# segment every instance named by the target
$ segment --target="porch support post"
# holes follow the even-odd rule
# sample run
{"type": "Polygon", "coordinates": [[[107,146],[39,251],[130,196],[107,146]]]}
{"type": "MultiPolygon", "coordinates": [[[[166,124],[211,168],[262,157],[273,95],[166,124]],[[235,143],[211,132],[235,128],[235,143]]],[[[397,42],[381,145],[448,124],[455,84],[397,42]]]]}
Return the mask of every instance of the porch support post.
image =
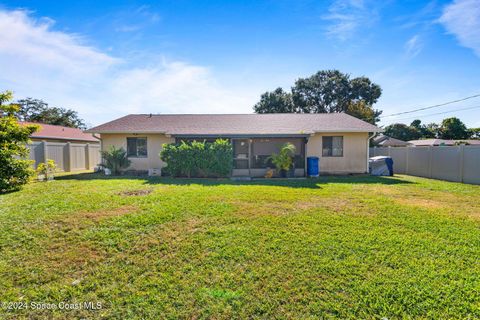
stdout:
{"type": "Polygon", "coordinates": [[[251,178],[251,162],[252,152],[251,154],[252,150],[252,140],[250,137],[248,140],[248,165],[249,175],[251,178]]]}
{"type": "Polygon", "coordinates": [[[307,147],[309,138],[308,137],[303,139],[304,143],[304,149],[303,147],[304,155],[304,176],[307,177],[307,147]]]}

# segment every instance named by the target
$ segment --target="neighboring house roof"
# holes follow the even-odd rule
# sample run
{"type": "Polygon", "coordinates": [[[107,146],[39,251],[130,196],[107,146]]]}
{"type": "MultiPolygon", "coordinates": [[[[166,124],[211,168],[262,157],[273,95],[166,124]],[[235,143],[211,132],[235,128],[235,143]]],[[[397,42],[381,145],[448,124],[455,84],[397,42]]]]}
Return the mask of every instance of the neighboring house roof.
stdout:
{"type": "Polygon", "coordinates": [[[460,141],[465,141],[469,143],[471,145],[480,145],[480,140],[475,140],[469,139],[467,140],[457,140],[460,141]]]}
{"type": "Polygon", "coordinates": [[[466,142],[471,145],[480,145],[480,140],[473,140],[469,139],[461,140],[454,140],[434,139],[426,139],[422,140],[412,140],[408,142],[416,146],[437,146],[441,145],[452,146],[456,144],[458,142],[466,142]]]}
{"type": "Polygon", "coordinates": [[[222,135],[226,136],[243,135],[305,135],[317,132],[382,132],[380,128],[359,119],[343,113],[317,114],[299,114],[282,114],[163,114],[159,115],[137,114],[132,114],[95,127],[86,131],[93,133],[162,133],[172,135],[222,135]]]}
{"type": "Polygon", "coordinates": [[[80,129],[61,126],[38,123],[28,122],[21,122],[21,124],[26,125],[39,125],[40,129],[32,134],[30,138],[41,139],[47,139],[66,140],[79,141],[98,142],[100,141],[90,133],[85,133],[80,129]]]}
{"type": "Polygon", "coordinates": [[[455,145],[455,141],[453,140],[433,139],[422,139],[420,140],[411,140],[408,142],[412,144],[415,146],[429,146],[448,145],[455,145]]]}
{"type": "Polygon", "coordinates": [[[386,146],[396,147],[400,147],[412,145],[410,143],[402,140],[397,139],[381,134],[373,139],[374,144],[379,146],[388,147],[386,146]]]}

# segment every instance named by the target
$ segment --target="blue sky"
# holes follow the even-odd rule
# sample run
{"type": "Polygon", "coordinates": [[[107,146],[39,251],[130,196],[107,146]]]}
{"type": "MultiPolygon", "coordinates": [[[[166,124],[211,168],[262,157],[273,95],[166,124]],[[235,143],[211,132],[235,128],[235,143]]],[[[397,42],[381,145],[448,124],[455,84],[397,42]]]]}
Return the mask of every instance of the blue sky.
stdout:
{"type": "MultiPolygon", "coordinates": [[[[129,113],[249,113],[262,92],[281,86],[288,89],[297,78],[307,76],[323,69],[338,69],[354,76],[367,76],[383,87],[383,94],[376,107],[384,110],[385,115],[431,105],[480,93],[480,4],[478,0],[432,1],[370,1],[366,0],[302,1],[157,1],[153,2],[87,1],[0,1],[0,90],[13,89],[17,98],[30,97],[41,98],[53,105],[76,109],[92,126],[129,113]]],[[[463,102],[409,115],[383,118],[382,125],[397,121],[410,123],[416,116],[425,122],[439,121],[446,116],[458,116],[471,127],[480,127],[480,108],[433,116],[429,114],[480,106],[480,97],[463,102]]]]}

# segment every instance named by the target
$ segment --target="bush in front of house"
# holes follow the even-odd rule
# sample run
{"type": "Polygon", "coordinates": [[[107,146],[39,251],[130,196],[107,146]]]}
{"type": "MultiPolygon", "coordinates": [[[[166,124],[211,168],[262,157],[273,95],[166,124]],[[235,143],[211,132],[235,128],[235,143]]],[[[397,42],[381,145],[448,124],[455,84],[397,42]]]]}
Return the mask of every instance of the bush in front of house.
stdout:
{"type": "Polygon", "coordinates": [[[19,109],[18,105],[12,104],[5,104],[13,98],[11,91],[0,92],[0,185],[0,193],[14,191],[19,189],[28,182],[34,173],[31,160],[25,160],[28,156],[29,152],[27,146],[31,134],[38,130],[38,126],[34,125],[20,125],[15,114],[19,109]]]}
{"type": "Polygon", "coordinates": [[[102,166],[110,170],[112,174],[116,175],[121,173],[122,169],[125,169],[129,167],[131,163],[127,156],[127,152],[122,148],[116,148],[115,146],[111,146],[107,151],[101,151],[103,161],[102,166]]]}
{"type": "Polygon", "coordinates": [[[187,142],[183,141],[176,144],[164,144],[160,156],[161,160],[168,165],[162,170],[171,176],[180,177],[225,177],[229,175],[232,169],[233,159],[233,151],[231,143],[228,140],[218,139],[214,142],[198,142],[200,141],[187,142]]]}

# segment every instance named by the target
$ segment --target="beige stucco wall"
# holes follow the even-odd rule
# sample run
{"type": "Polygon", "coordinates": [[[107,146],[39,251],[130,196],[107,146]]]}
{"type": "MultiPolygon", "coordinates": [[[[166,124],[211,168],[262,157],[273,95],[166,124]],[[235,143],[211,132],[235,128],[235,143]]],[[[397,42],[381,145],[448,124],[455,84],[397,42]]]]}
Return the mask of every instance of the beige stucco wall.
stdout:
{"type": "MultiPolygon", "coordinates": [[[[310,137],[306,147],[306,152],[307,156],[318,156],[320,159],[320,173],[363,173],[367,171],[367,153],[368,133],[319,133],[310,137]],[[343,136],[344,146],[343,157],[322,157],[322,136],[343,136]]],[[[162,145],[166,143],[173,143],[176,139],[160,134],[139,134],[135,135],[117,134],[101,134],[102,145],[102,150],[106,150],[113,145],[117,147],[127,148],[127,137],[147,137],[147,145],[148,157],[144,158],[128,158],[132,161],[129,169],[140,170],[147,170],[151,168],[162,168],[165,164],[160,160],[159,155],[162,145]]]]}
{"type": "Polygon", "coordinates": [[[166,143],[171,143],[175,141],[175,139],[161,134],[138,134],[134,135],[118,134],[101,134],[102,146],[102,150],[107,150],[110,146],[121,147],[126,150],[127,146],[127,137],[147,137],[147,153],[148,157],[142,158],[129,157],[131,164],[129,169],[138,170],[147,170],[153,168],[160,168],[164,166],[164,164],[160,159],[159,154],[162,148],[162,145],[166,143]]]}
{"type": "Polygon", "coordinates": [[[367,164],[367,153],[368,133],[318,133],[309,138],[306,148],[306,152],[307,156],[316,156],[320,158],[319,163],[319,167],[320,173],[363,173],[368,171],[367,164]],[[343,136],[343,157],[322,157],[322,136],[343,136]]]}

